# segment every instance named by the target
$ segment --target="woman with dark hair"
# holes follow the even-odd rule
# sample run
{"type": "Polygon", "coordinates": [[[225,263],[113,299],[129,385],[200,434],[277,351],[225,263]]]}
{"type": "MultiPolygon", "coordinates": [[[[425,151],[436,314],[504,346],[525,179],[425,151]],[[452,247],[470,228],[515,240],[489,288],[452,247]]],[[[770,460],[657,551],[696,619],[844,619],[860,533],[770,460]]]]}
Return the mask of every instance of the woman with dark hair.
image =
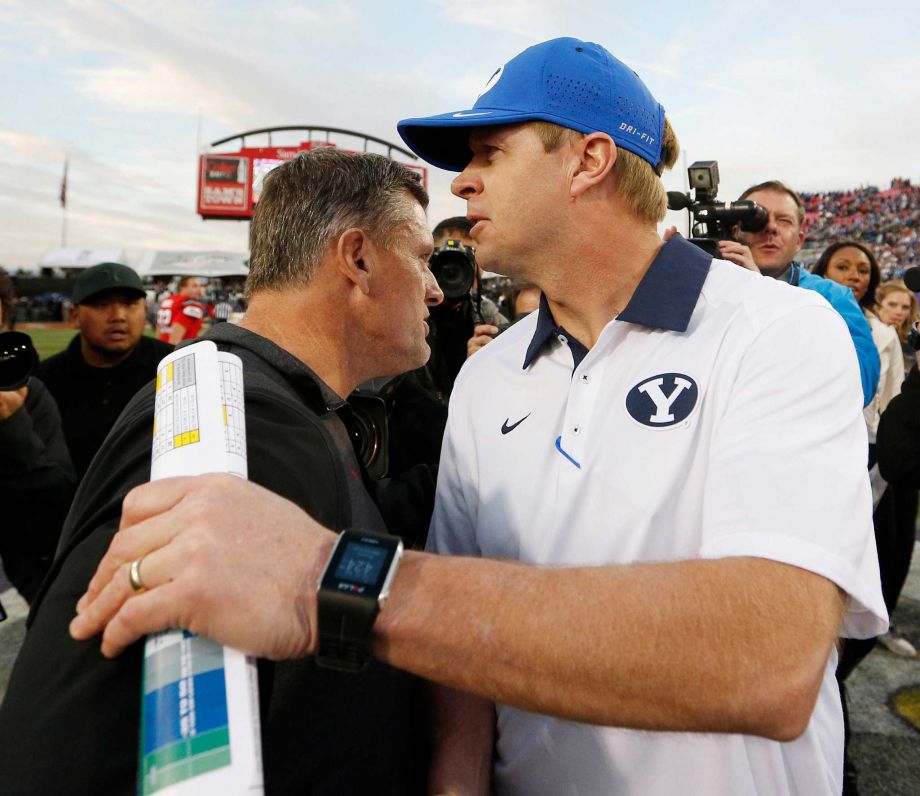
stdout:
{"type": "Polygon", "coordinates": [[[875,300],[875,291],[881,280],[881,275],[877,260],[871,249],[862,243],[850,240],[843,240],[831,244],[821,255],[811,272],[851,288],[857,301],[864,310],[872,311],[875,300]]]}
{"type": "Polygon", "coordinates": [[[864,409],[870,436],[870,442],[874,442],[880,412],[884,411],[889,401],[899,393],[904,379],[903,361],[899,337],[893,328],[879,319],[875,313],[876,290],[881,280],[881,274],[875,255],[869,247],[856,241],[845,240],[832,243],[821,255],[811,272],[850,288],[868,321],[881,361],[881,371],[875,399],[864,409]]]}

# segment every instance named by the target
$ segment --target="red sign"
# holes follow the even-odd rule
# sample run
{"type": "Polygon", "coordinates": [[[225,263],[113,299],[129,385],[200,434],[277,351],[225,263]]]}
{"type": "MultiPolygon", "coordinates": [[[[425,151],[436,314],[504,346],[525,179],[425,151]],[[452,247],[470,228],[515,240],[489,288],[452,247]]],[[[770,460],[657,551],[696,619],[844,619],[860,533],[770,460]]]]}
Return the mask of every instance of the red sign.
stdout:
{"type": "MultiPolygon", "coordinates": [[[[203,218],[228,218],[245,219],[250,218],[261,194],[265,177],[271,170],[301,153],[316,148],[336,145],[331,143],[314,141],[292,146],[243,148],[237,152],[201,155],[199,167],[198,212],[203,218]]],[[[423,186],[427,187],[427,168],[414,162],[401,164],[420,173],[423,186]]]]}
{"type": "Polygon", "coordinates": [[[251,184],[252,176],[250,159],[236,154],[227,155],[204,155],[200,156],[199,174],[198,213],[204,217],[222,217],[249,218],[252,214],[251,184]]]}

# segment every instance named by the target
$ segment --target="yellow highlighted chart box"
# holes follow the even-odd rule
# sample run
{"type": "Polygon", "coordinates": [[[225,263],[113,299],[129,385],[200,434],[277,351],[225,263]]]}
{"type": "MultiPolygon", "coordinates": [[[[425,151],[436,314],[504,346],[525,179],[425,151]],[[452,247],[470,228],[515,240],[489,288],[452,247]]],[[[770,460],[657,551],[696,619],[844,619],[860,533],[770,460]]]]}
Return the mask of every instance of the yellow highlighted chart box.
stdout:
{"type": "Polygon", "coordinates": [[[191,431],[178,434],[174,436],[174,447],[179,447],[200,442],[199,429],[195,429],[191,431]]]}

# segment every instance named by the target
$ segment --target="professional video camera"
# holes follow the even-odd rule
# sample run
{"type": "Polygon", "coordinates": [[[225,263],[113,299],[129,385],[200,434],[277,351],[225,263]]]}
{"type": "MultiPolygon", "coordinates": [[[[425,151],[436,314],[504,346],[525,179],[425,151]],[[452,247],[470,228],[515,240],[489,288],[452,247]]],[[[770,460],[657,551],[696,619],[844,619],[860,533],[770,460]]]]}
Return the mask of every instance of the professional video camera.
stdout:
{"type": "Polygon", "coordinates": [[[27,383],[38,362],[38,356],[31,339],[28,335],[18,332],[0,332],[0,391],[9,391],[18,389],[27,383]]]}
{"type": "Polygon", "coordinates": [[[719,257],[718,240],[734,240],[734,228],[737,224],[741,230],[748,232],[758,232],[766,226],[768,219],[767,211],[753,201],[715,202],[719,183],[718,161],[696,161],[688,169],[689,184],[695,192],[695,199],[686,193],[668,191],[668,210],[688,209],[692,215],[691,242],[695,244],[714,257],[719,257]]]}

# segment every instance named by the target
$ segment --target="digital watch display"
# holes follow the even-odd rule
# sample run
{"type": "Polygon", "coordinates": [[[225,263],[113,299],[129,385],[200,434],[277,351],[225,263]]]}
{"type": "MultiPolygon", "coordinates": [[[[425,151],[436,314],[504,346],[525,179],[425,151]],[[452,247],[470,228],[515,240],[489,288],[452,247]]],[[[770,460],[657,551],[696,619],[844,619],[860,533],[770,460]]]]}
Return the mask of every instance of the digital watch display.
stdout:
{"type": "Polygon", "coordinates": [[[381,605],[386,599],[403,551],[402,543],[399,537],[345,530],[339,537],[323,573],[318,591],[317,607],[319,636],[316,657],[317,663],[324,667],[347,671],[360,671],[366,664],[370,656],[368,644],[372,627],[381,605]]]}

